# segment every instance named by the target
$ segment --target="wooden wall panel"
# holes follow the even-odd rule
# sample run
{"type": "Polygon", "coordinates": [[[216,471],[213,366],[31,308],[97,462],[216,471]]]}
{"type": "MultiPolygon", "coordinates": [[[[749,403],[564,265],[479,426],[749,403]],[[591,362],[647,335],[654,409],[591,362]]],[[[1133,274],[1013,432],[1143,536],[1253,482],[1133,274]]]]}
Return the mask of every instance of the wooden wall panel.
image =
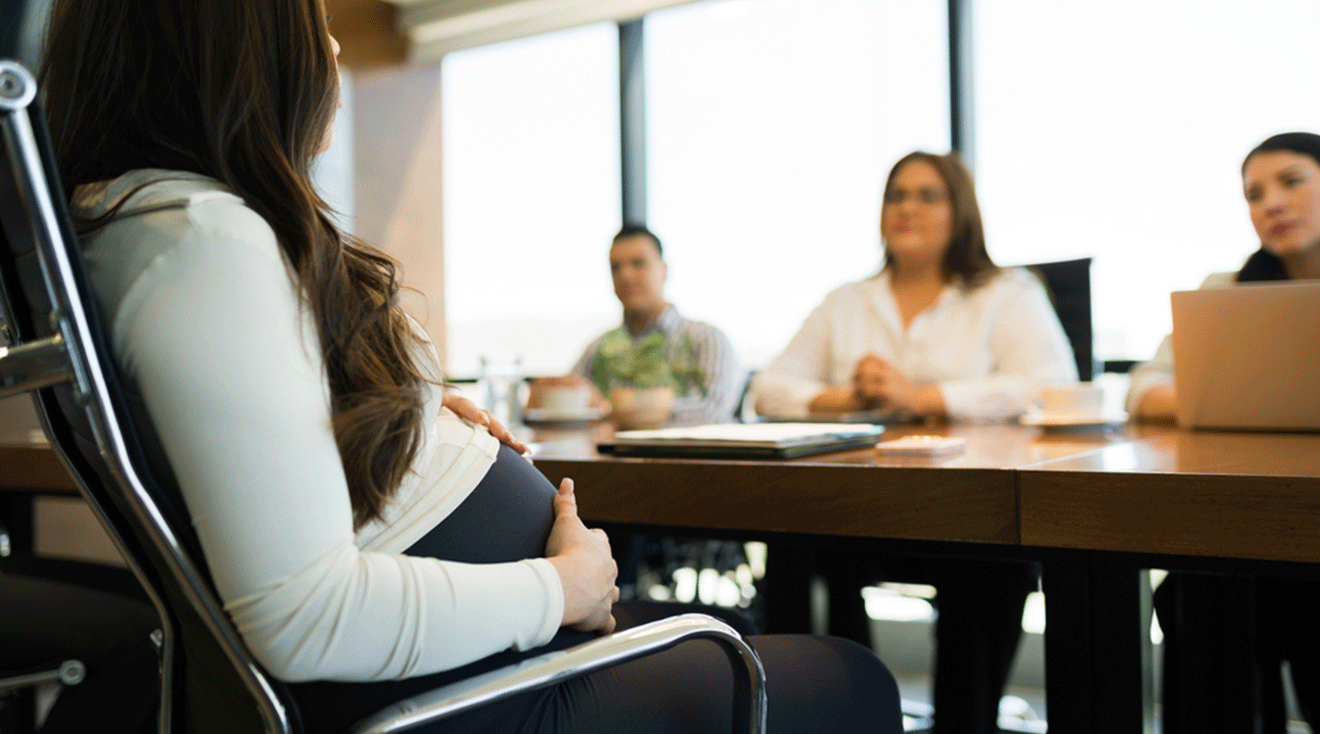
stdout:
{"type": "Polygon", "coordinates": [[[333,33],[341,45],[340,63],[355,70],[363,69],[400,66],[404,64],[407,56],[407,41],[404,35],[398,32],[395,25],[396,11],[394,6],[382,0],[326,0],[326,11],[333,16],[331,27],[333,33]]]}

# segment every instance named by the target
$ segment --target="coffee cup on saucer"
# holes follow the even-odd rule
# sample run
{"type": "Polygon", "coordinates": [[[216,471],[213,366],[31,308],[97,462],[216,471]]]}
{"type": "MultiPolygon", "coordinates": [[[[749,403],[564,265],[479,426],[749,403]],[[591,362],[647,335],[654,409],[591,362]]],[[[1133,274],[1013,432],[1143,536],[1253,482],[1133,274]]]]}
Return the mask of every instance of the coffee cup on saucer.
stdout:
{"type": "Polygon", "coordinates": [[[576,416],[585,414],[590,407],[591,387],[588,383],[577,383],[575,384],[550,384],[540,387],[540,407],[545,413],[564,416],[576,416]]]}
{"type": "Polygon", "coordinates": [[[1071,419],[1100,417],[1104,406],[1104,391],[1101,386],[1088,382],[1047,386],[1038,392],[1033,406],[1044,419],[1071,419]]]}

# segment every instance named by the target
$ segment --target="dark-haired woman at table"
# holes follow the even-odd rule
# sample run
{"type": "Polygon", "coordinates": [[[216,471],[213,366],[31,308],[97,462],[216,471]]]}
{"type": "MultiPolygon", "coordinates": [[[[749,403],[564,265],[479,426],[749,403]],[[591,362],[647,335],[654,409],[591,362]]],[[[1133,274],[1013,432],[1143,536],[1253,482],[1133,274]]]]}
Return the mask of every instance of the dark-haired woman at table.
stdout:
{"type": "MultiPolygon", "coordinates": [[[[556,489],[522,456],[508,434],[469,404],[445,394],[435,349],[399,306],[395,262],[337,229],[308,177],[313,157],[328,146],[338,100],[337,45],[321,0],[57,0],[42,82],[59,163],[116,360],[155,452],[173,472],[218,594],[248,648],[273,676],[291,682],[307,731],[337,731],[379,706],[502,663],[615,629],[618,592],[607,538],[578,519],[571,480],[556,489]]],[[[426,728],[434,732],[729,731],[733,677],[714,644],[696,642],[479,709],[426,728]]],[[[871,653],[850,641],[807,636],[751,637],[767,671],[769,731],[901,731],[895,680],[871,653]]]]}
{"type": "MultiPolygon", "coordinates": [[[[1237,283],[1320,279],[1320,135],[1302,132],[1273,135],[1254,149],[1244,161],[1242,169],[1244,192],[1252,222],[1262,243],[1237,273],[1216,273],[1207,277],[1201,288],[1231,287],[1237,283]]],[[[1166,337],[1151,360],[1134,367],[1127,400],[1129,413],[1143,421],[1173,421],[1176,416],[1176,395],[1170,338],[1166,337]]]]}
{"type": "MultiPolygon", "coordinates": [[[[1021,415],[1031,395],[1045,385],[1077,380],[1073,353],[1041,281],[1022,269],[999,269],[988,255],[972,177],[957,156],[914,152],[903,157],[891,169],[884,189],[880,220],[885,262],[879,275],[835,289],[809,316],[783,352],[754,381],[751,389],[759,413],[779,417],[875,409],[959,420],[1006,420],[1021,415]]],[[[830,580],[831,631],[869,641],[869,627],[860,596],[861,587],[876,580],[914,574],[936,586],[935,732],[997,732],[998,706],[1018,644],[1024,598],[1037,587],[1036,571],[1026,564],[940,561],[916,570],[914,559],[862,559],[844,540],[822,552],[821,572],[830,580]]]]}
{"type": "MultiPolygon", "coordinates": [[[[1258,577],[1216,576],[1172,572],[1155,592],[1156,610],[1165,633],[1164,723],[1166,732],[1245,732],[1262,720],[1265,732],[1285,732],[1286,719],[1280,667],[1287,660],[1302,715],[1314,729],[1320,720],[1320,637],[1314,616],[1320,605],[1320,584],[1258,577]],[[1255,647],[1254,663],[1242,657],[1255,647]]],[[[1232,287],[1237,283],[1320,279],[1320,134],[1294,132],[1272,136],[1250,151],[1242,166],[1243,189],[1252,222],[1261,244],[1237,273],[1212,274],[1201,287],[1232,287]]],[[[1154,358],[1134,369],[1128,397],[1129,411],[1141,420],[1174,421],[1177,403],[1170,339],[1166,337],[1154,358]]]]}

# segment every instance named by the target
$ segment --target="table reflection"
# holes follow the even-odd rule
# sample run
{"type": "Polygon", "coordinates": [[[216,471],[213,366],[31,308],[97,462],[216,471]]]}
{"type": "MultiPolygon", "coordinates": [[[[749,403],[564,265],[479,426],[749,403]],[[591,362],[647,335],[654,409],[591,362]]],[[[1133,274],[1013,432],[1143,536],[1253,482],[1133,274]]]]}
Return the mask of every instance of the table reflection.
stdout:
{"type": "MultiPolygon", "coordinates": [[[[966,448],[962,453],[935,456],[883,455],[871,449],[859,449],[811,456],[787,461],[796,464],[821,464],[896,467],[934,467],[980,469],[1012,469],[1085,454],[1133,440],[1141,435],[1140,427],[1122,425],[1101,429],[1077,431],[1061,431],[1009,424],[965,424],[932,423],[923,425],[888,426],[880,440],[889,440],[914,435],[958,436],[966,440],[966,448]]],[[[607,420],[593,422],[520,426],[514,432],[531,447],[533,458],[562,459],[586,459],[601,458],[595,445],[612,437],[615,427],[607,420]]]]}
{"type": "Polygon", "coordinates": [[[1126,440],[1094,450],[1063,455],[1027,468],[1057,471],[1166,473],[1286,477],[1320,477],[1320,433],[1197,431],[1180,430],[1170,426],[1128,426],[1124,432],[1126,440]]]}

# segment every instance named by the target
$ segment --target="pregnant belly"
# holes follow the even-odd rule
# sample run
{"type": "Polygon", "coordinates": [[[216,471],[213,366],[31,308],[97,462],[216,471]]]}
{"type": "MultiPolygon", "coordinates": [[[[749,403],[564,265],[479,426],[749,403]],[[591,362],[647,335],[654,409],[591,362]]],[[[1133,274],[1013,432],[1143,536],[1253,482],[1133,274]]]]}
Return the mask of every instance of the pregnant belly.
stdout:
{"type": "Polygon", "coordinates": [[[545,544],[553,521],[552,503],[556,490],[539,470],[507,446],[501,444],[496,460],[478,485],[458,508],[404,553],[409,555],[434,557],[446,560],[474,563],[491,563],[515,561],[544,555],[545,544]]]}

